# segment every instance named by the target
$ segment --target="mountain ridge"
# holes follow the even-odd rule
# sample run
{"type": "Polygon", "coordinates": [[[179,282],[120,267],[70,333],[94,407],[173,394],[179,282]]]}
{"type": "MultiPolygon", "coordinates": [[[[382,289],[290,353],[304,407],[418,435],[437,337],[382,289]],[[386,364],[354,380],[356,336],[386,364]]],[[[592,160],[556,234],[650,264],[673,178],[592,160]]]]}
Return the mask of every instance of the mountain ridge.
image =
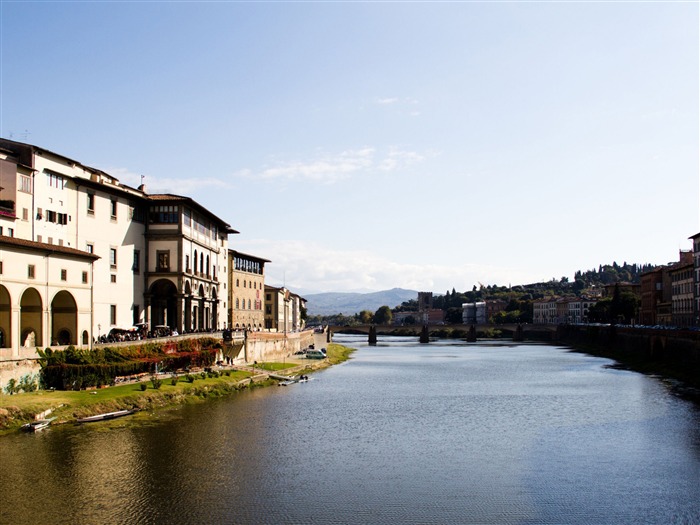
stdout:
{"type": "Polygon", "coordinates": [[[418,291],[397,288],[388,290],[366,293],[344,292],[329,292],[305,295],[304,297],[307,301],[307,309],[308,315],[333,315],[337,314],[352,315],[364,310],[375,312],[380,306],[387,306],[393,308],[411,299],[417,299],[418,291]]]}

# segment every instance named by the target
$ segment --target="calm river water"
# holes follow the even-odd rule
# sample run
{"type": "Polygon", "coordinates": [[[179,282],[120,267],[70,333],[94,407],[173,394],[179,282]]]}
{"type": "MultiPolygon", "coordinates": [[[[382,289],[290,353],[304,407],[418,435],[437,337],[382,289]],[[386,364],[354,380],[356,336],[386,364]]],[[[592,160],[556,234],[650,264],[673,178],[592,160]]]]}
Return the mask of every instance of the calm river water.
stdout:
{"type": "Polygon", "coordinates": [[[336,340],[359,348],[352,360],[314,375],[310,383],[261,389],[214,401],[109,424],[55,427],[35,435],[17,434],[0,439],[0,522],[6,524],[100,524],[104,523],[193,524],[216,523],[259,524],[700,524],[700,409],[671,395],[660,381],[631,372],[606,368],[610,361],[571,352],[556,346],[442,341],[420,346],[415,339],[388,338],[369,348],[362,338],[336,336],[336,340]]]}

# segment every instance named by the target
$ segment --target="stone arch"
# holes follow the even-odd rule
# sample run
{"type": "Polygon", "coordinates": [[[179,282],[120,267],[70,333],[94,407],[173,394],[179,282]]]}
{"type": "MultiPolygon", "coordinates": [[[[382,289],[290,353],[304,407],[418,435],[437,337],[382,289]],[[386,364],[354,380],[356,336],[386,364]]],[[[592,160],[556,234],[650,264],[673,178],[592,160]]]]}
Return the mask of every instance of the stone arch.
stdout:
{"type": "Polygon", "coordinates": [[[38,291],[33,288],[28,288],[23,292],[20,302],[20,331],[21,337],[20,346],[27,347],[34,347],[42,345],[43,337],[43,326],[42,321],[43,301],[38,291]]]}
{"type": "Polygon", "coordinates": [[[73,295],[66,291],[59,291],[51,302],[51,342],[63,346],[73,344],[77,344],[77,305],[73,295]]]}
{"type": "Polygon", "coordinates": [[[185,281],[184,294],[184,323],[183,330],[186,332],[192,332],[192,322],[193,318],[192,311],[192,291],[191,284],[189,280],[185,281]]]}
{"type": "Polygon", "coordinates": [[[214,286],[212,289],[212,328],[218,331],[218,300],[217,291],[214,286]]]}
{"type": "Polygon", "coordinates": [[[11,341],[11,300],[9,292],[3,285],[0,285],[0,348],[11,347],[11,341]]]}
{"type": "Polygon", "coordinates": [[[177,327],[177,289],[174,283],[167,279],[159,279],[152,284],[150,288],[151,300],[151,329],[159,325],[166,325],[173,329],[177,327]]]}
{"type": "Polygon", "coordinates": [[[204,289],[204,286],[200,284],[198,291],[197,304],[198,302],[197,311],[197,329],[201,331],[206,328],[205,319],[205,314],[206,306],[205,308],[206,301],[206,297],[204,289]]]}

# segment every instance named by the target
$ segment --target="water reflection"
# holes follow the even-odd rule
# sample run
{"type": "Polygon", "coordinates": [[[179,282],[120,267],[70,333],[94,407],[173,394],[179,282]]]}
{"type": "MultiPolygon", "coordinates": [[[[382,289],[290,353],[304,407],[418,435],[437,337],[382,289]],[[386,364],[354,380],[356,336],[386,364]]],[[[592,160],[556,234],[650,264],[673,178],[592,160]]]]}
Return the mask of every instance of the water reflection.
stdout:
{"type": "Polygon", "coordinates": [[[359,350],[350,362],[316,374],[310,383],[286,388],[260,389],[154,416],[146,426],[132,422],[104,431],[102,426],[54,428],[44,434],[11,436],[0,441],[0,488],[3,496],[0,523],[305,523],[700,523],[700,419],[694,406],[671,396],[660,382],[637,374],[604,368],[608,361],[544,345],[466,344],[456,341],[418,345],[413,338],[385,340],[370,348],[355,338],[359,350]]]}

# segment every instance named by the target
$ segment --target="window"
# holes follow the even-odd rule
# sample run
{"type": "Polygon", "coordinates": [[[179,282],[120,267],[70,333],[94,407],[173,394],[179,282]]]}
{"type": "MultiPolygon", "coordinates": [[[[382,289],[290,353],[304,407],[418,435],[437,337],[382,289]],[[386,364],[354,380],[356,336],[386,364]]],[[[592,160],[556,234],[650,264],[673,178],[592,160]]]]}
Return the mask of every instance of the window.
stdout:
{"type": "Polygon", "coordinates": [[[12,228],[8,228],[8,236],[10,237],[14,237],[14,229],[12,228]]]}
{"type": "Polygon", "coordinates": [[[110,324],[112,325],[116,325],[117,323],[117,306],[115,305],[110,305],[110,324]]]}
{"type": "Polygon", "coordinates": [[[191,256],[187,255],[185,257],[185,270],[188,274],[190,271],[190,257],[191,256]]]}
{"type": "Polygon", "coordinates": [[[47,172],[47,182],[49,186],[59,189],[63,189],[66,185],[66,181],[65,177],[59,174],[51,172],[47,172]]]}
{"type": "Polygon", "coordinates": [[[0,261],[0,276],[3,272],[3,263],[4,262],[0,261]]]}
{"type": "Polygon", "coordinates": [[[91,254],[94,253],[94,244],[90,243],[86,243],[86,251],[91,254]]]}
{"type": "Polygon", "coordinates": [[[89,214],[94,214],[95,206],[95,195],[92,193],[88,193],[87,196],[87,210],[89,214]]]}
{"type": "Polygon", "coordinates": [[[110,208],[111,218],[116,219],[117,215],[117,200],[115,199],[111,199],[110,204],[110,208]]]}
{"type": "Polygon", "coordinates": [[[19,191],[20,191],[27,193],[32,193],[32,180],[31,176],[24,175],[20,175],[20,184],[19,191]]]}
{"type": "Polygon", "coordinates": [[[82,282],[86,284],[88,283],[88,273],[87,271],[83,271],[82,274],[82,282]]]}
{"type": "Polygon", "coordinates": [[[110,266],[112,267],[116,267],[117,263],[117,249],[115,248],[110,248],[110,266]]]}
{"type": "Polygon", "coordinates": [[[61,269],[61,281],[67,281],[67,270],[65,269],[61,269]]]}
{"type": "Polygon", "coordinates": [[[28,265],[28,278],[33,279],[35,278],[35,266],[33,265],[28,265]]]}
{"type": "Polygon", "coordinates": [[[41,243],[42,241],[42,235],[37,235],[37,242],[41,243]]]}
{"type": "Polygon", "coordinates": [[[157,251],[157,271],[170,271],[169,256],[169,251],[157,251]]]}
{"type": "Polygon", "coordinates": [[[151,206],[149,214],[149,222],[156,224],[177,224],[179,221],[178,206],[151,206]]]}
{"type": "Polygon", "coordinates": [[[111,274],[110,277],[110,281],[111,283],[115,283],[117,282],[117,278],[116,274],[111,274]]]}
{"type": "Polygon", "coordinates": [[[27,208],[23,208],[22,217],[24,221],[28,221],[29,211],[27,208]]]}
{"type": "Polygon", "coordinates": [[[133,263],[132,269],[134,273],[139,273],[140,271],[140,251],[138,250],[134,250],[133,263]]]}
{"type": "Polygon", "coordinates": [[[129,203],[130,209],[130,217],[133,221],[141,223],[145,223],[145,212],[143,207],[133,202],[129,203]]]}

